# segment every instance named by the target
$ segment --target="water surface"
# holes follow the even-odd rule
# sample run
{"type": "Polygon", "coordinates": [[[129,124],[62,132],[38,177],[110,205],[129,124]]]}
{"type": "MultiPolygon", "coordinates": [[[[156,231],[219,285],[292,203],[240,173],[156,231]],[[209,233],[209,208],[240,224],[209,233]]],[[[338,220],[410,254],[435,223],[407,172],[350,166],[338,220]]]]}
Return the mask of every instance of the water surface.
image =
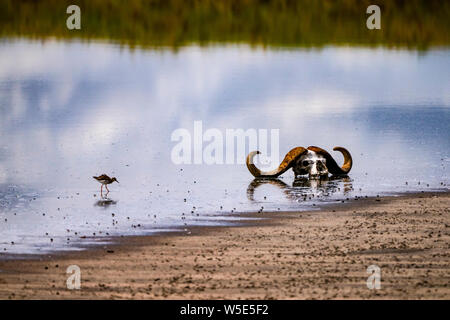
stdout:
{"type": "Polygon", "coordinates": [[[114,235],[148,234],[175,229],[188,233],[189,226],[230,223],[237,219],[231,213],[263,210],[305,210],[320,202],[333,202],[352,198],[413,191],[448,190],[450,158],[450,51],[443,49],[424,52],[350,47],[328,47],[320,50],[292,49],[266,50],[258,47],[238,46],[183,47],[177,53],[170,50],[130,50],[108,44],[71,42],[14,40],[0,42],[0,250],[5,253],[39,253],[57,250],[76,250],[93,243],[102,243],[114,235]],[[340,164],[343,158],[331,149],[337,145],[345,146],[353,155],[354,165],[348,179],[323,182],[293,181],[292,171],[288,171],[279,180],[261,183],[253,180],[244,164],[209,165],[205,164],[177,165],[171,161],[171,151],[175,144],[170,136],[178,127],[193,131],[194,121],[202,121],[204,129],[215,128],[224,133],[226,129],[279,129],[280,158],[293,147],[317,145],[330,151],[340,164]],[[100,185],[91,177],[104,173],[116,176],[121,183],[111,185],[107,200],[102,200],[99,193],[100,185]]]}

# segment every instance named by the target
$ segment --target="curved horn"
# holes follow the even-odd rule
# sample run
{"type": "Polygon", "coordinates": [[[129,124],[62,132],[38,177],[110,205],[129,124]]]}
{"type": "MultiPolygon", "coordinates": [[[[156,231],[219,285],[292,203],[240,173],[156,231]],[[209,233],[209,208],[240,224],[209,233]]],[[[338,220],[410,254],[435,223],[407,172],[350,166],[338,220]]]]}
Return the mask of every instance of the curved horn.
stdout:
{"type": "Polygon", "coordinates": [[[334,151],[338,151],[342,153],[344,157],[344,163],[341,168],[329,153],[325,150],[321,148],[314,146],[310,146],[307,150],[313,151],[325,157],[326,161],[326,165],[330,173],[334,175],[344,175],[349,173],[352,167],[352,158],[350,152],[346,149],[342,147],[337,147],[333,148],[334,151]]]}
{"type": "Polygon", "coordinates": [[[253,162],[254,156],[261,153],[258,151],[254,151],[249,153],[246,160],[247,167],[250,172],[254,177],[261,178],[273,178],[277,177],[282,174],[290,168],[291,168],[297,158],[308,151],[302,147],[298,147],[289,151],[277,169],[267,172],[263,172],[256,167],[253,162]]]}

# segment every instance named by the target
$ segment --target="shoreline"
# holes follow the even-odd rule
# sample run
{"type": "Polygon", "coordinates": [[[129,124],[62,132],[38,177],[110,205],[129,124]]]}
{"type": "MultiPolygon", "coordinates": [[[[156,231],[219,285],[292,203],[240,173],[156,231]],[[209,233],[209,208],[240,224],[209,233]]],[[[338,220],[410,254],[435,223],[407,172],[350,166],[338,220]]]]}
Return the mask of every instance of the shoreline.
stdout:
{"type": "MultiPolygon", "coordinates": [[[[108,299],[112,298],[191,299],[274,299],[417,298],[450,299],[450,273],[449,224],[450,191],[410,193],[401,195],[354,199],[344,203],[326,204],[313,211],[268,212],[235,214],[244,219],[229,226],[202,226],[188,227],[188,232],[166,232],[158,235],[117,237],[113,243],[92,247],[86,250],[54,253],[24,258],[0,260],[0,298],[39,299],[108,299]],[[350,272],[357,259],[379,261],[382,272],[386,268],[381,257],[389,257],[388,267],[396,260],[399,264],[415,266],[402,271],[408,274],[416,269],[421,271],[419,278],[393,290],[369,290],[366,286],[366,266],[350,272]],[[73,264],[79,265],[82,273],[82,290],[68,290],[66,286],[66,267],[73,264]],[[377,238],[371,244],[361,229],[377,238]],[[339,287],[339,275],[343,276],[344,288],[339,287]],[[427,286],[433,273],[436,284],[427,286]],[[432,216],[418,215],[419,210],[424,213],[433,212],[432,216]],[[407,289],[411,283],[415,283],[416,290],[407,289]],[[234,263],[246,261],[241,268],[234,263]],[[348,233],[353,233],[359,239],[353,239],[348,233]],[[426,263],[437,264],[426,268],[426,263]],[[268,219],[250,220],[255,217],[268,219]]],[[[387,281],[402,280],[405,274],[401,273],[387,281]]]]}
{"type": "MultiPolygon", "coordinates": [[[[277,223],[273,220],[285,218],[293,214],[313,213],[330,210],[342,210],[346,208],[361,207],[365,204],[371,204],[374,202],[395,200],[401,198],[418,197],[418,196],[450,193],[450,189],[437,189],[429,191],[407,191],[399,193],[387,193],[380,196],[366,196],[362,197],[336,200],[313,205],[311,210],[267,211],[261,212],[253,211],[235,212],[227,214],[226,217],[236,217],[240,219],[232,220],[223,219],[224,222],[229,224],[179,226],[169,230],[156,232],[151,234],[127,235],[115,235],[107,237],[88,237],[84,239],[98,240],[100,242],[105,241],[105,244],[87,244],[76,248],[72,250],[55,250],[50,252],[36,253],[16,253],[0,252],[0,264],[2,261],[21,260],[49,260],[57,258],[61,258],[72,255],[77,255],[87,251],[98,251],[102,252],[110,248],[118,246],[137,244],[141,244],[140,238],[150,239],[155,238],[201,234],[211,229],[213,231],[225,228],[263,226],[265,221],[268,224],[277,223]]],[[[216,222],[222,222],[222,216],[217,216],[216,222]]]]}
{"type": "MultiPolygon", "coordinates": [[[[231,221],[224,219],[227,224],[215,225],[197,225],[173,227],[171,230],[161,231],[149,234],[129,235],[117,235],[106,237],[88,237],[84,239],[89,239],[108,242],[104,244],[87,244],[71,250],[55,250],[50,252],[36,253],[16,253],[0,252],[0,262],[14,260],[40,260],[60,258],[72,255],[77,255],[87,251],[98,251],[102,252],[110,248],[134,243],[141,244],[140,238],[144,238],[148,239],[155,238],[201,234],[208,231],[209,229],[218,230],[225,228],[263,226],[265,221],[268,224],[277,222],[271,220],[285,218],[291,214],[312,213],[330,210],[340,210],[351,207],[360,207],[366,204],[371,204],[378,199],[385,201],[394,200],[400,198],[418,197],[418,196],[450,193],[450,189],[436,189],[429,191],[409,191],[398,193],[389,193],[378,196],[367,196],[355,198],[349,198],[348,200],[338,199],[334,201],[326,202],[312,206],[312,210],[308,210],[300,211],[296,210],[282,211],[265,211],[260,213],[256,211],[233,212],[226,215],[226,217],[236,217],[240,219],[231,221]]],[[[222,222],[222,216],[217,216],[217,222],[222,222]]]]}

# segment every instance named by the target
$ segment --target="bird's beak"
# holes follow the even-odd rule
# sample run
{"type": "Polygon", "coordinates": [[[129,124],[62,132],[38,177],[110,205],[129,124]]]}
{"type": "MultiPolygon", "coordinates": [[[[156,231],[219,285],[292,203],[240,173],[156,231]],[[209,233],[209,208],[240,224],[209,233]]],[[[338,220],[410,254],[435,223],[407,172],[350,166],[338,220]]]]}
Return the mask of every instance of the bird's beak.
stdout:
{"type": "Polygon", "coordinates": [[[118,183],[120,182],[116,180],[117,184],[118,183]]]}

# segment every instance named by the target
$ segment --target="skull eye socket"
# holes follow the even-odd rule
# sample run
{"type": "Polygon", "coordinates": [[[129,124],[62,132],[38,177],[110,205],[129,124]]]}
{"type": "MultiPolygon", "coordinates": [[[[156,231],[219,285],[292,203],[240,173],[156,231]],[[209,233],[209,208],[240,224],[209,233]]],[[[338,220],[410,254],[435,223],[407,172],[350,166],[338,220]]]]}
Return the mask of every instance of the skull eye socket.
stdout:
{"type": "Polygon", "coordinates": [[[310,163],[311,162],[307,160],[303,160],[305,161],[302,161],[302,165],[304,166],[308,166],[310,163]]]}

